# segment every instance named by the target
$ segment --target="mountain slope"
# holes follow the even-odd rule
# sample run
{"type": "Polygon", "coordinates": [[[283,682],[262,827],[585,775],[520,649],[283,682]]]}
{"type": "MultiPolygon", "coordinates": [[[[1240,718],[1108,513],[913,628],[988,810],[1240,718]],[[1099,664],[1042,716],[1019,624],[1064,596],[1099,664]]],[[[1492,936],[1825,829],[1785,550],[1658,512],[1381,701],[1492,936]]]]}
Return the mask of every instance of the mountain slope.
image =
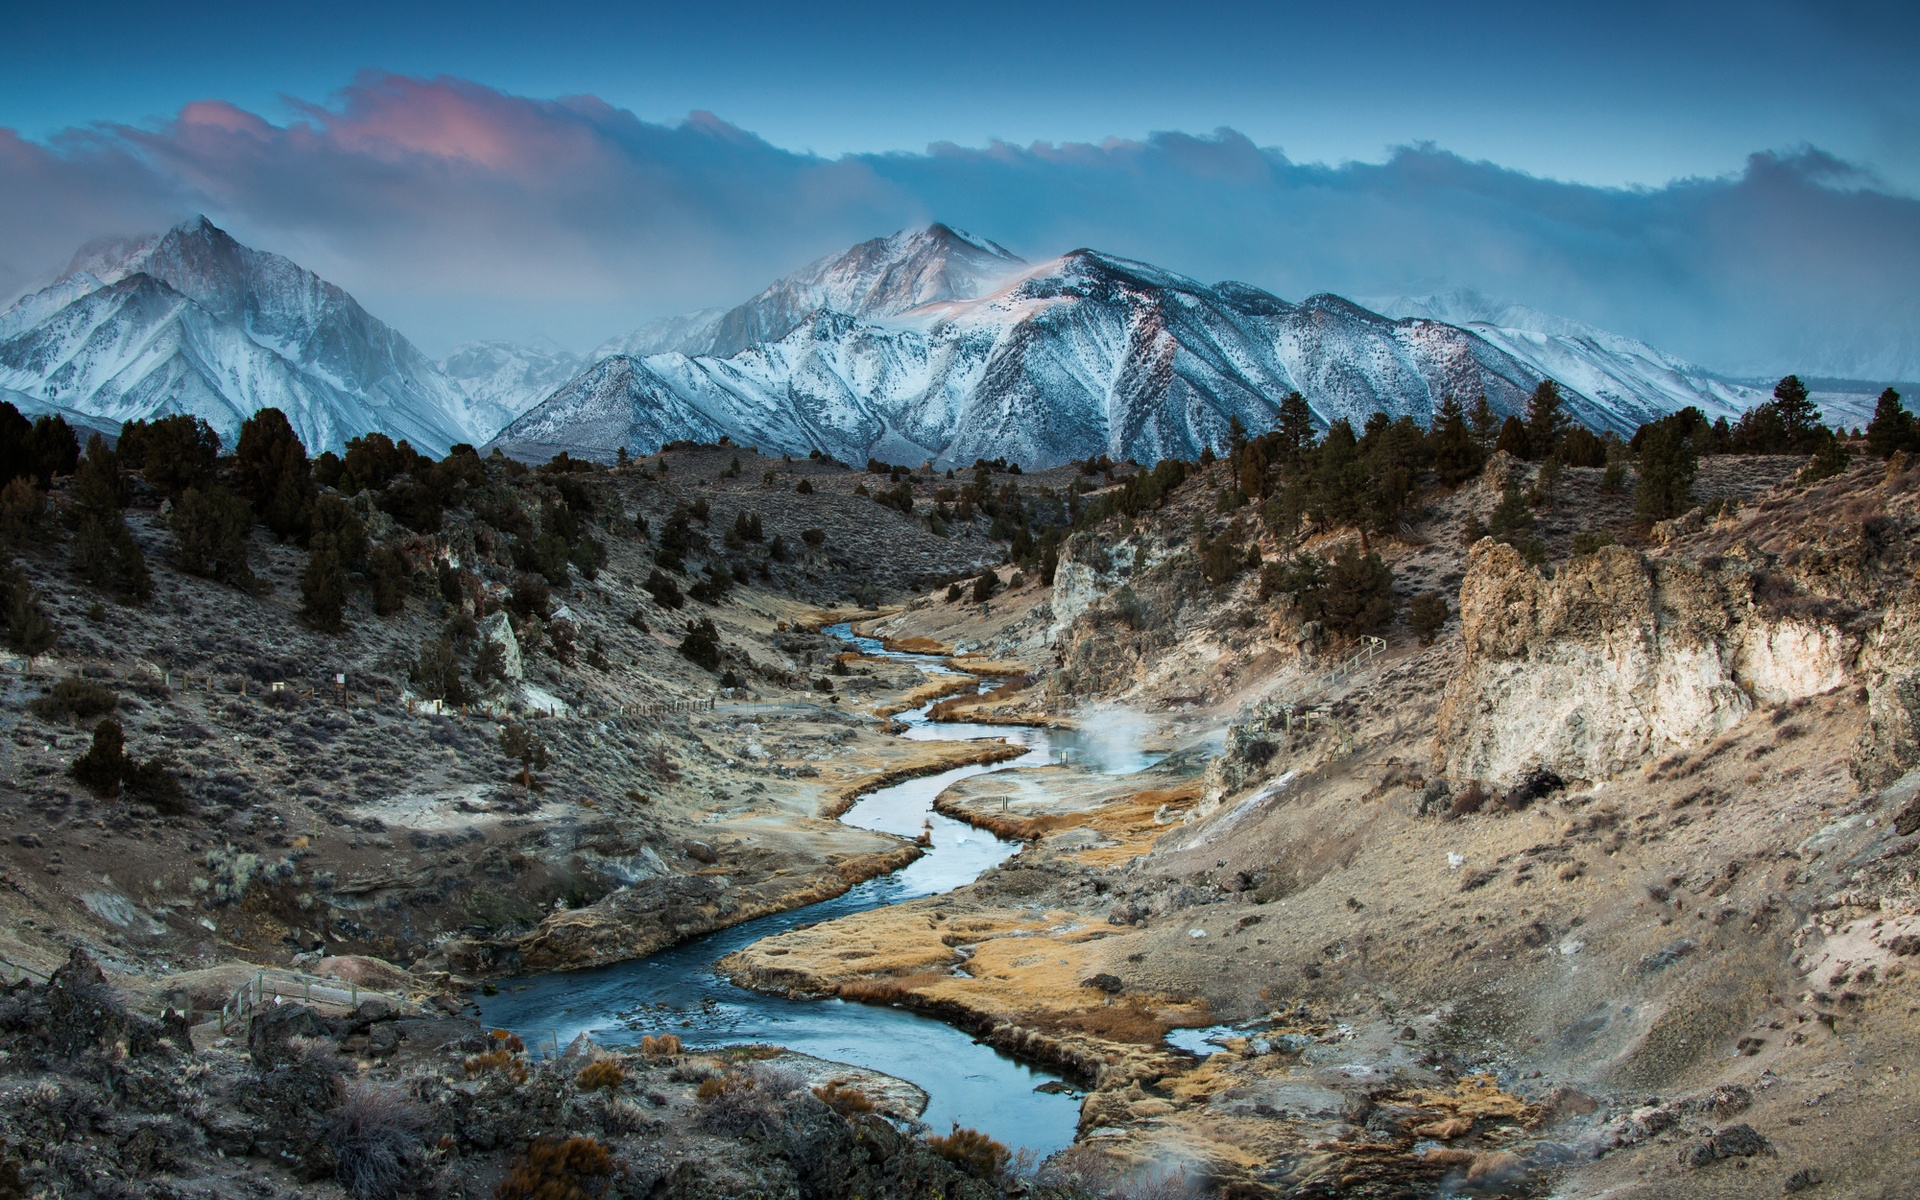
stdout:
{"type": "Polygon", "coordinates": [[[1621,424],[1636,425],[1691,404],[1710,416],[1733,418],[1768,397],[1768,391],[1722,377],[1638,340],[1523,306],[1495,300],[1470,290],[1460,289],[1422,297],[1396,297],[1365,302],[1389,317],[1434,319],[1467,329],[1587,401],[1604,406],[1621,418],[1621,424]]]}
{"type": "Polygon", "coordinates": [[[435,365],[467,397],[473,426],[492,434],[578,375],[590,361],[552,344],[523,345],[499,341],[467,343],[456,347],[435,365]]]}
{"type": "MultiPolygon", "coordinates": [[[[1282,396],[1300,389],[1323,421],[1385,411],[1426,421],[1444,394],[1486,395],[1501,412],[1516,410],[1540,376],[1482,339],[1436,321],[1392,321],[1332,296],[1317,296],[1295,306],[1245,284],[1206,285],[1139,263],[1084,250],[1021,272],[987,295],[910,301],[933,292],[965,290],[965,282],[882,268],[860,278],[890,280],[888,289],[841,289],[867,307],[896,308],[896,316],[863,318],[822,307],[780,337],[729,356],[672,353],[605,361],[502,431],[498,443],[532,454],[558,447],[609,458],[621,444],[642,452],[699,428],[792,454],[818,449],[843,459],[959,463],[1001,457],[1040,467],[1100,453],[1149,461],[1221,443],[1233,417],[1252,429],[1268,428],[1282,396]]],[[[783,282],[762,296],[805,294],[783,282]]],[[[866,246],[902,245],[907,234],[866,246]]]]}
{"type": "Polygon", "coordinates": [[[230,444],[244,418],[263,407],[280,407],[312,451],[340,447],[347,438],[376,429],[437,455],[458,441],[482,442],[509,415],[490,402],[474,403],[399,333],[367,313],[350,295],[287,259],[243,246],[202,217],[148,239],[96,243],[82,249],[64,277],[0,314],[0,386],[29,396],[38,408],[71,410],[106,425],[173,412],[203,416],[230,444]]]}
{"type": "Polygon", "coordinates": [[[828,256],[772,284],[756,297],[729,310],[714,309],[655,321],[605,344],[593,355],[596,359],[618,354],[637,356],[672,352],[723,357],[788,336],[810,313],[823,309],[863,318],[892,317],[932,302],[975,298],[986,294],[1027,263],[998,245],[940,223],[861,243],[840,254],[828,256]]]}

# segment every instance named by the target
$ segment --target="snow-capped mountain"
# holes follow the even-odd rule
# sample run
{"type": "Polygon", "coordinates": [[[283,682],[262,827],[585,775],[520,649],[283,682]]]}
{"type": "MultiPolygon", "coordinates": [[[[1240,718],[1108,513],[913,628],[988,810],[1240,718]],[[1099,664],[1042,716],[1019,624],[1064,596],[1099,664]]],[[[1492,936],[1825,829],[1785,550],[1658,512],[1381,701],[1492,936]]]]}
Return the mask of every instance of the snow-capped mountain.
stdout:
{"type": "MultiPolygon", "coordinates": [[[[863,278],[917,281],[886,292],[892,317],[816,308],[782,336],[730,355],[617,355],[598,364],[502,431],[497,443],[532,455],[560,449],[610,458],[621,444],[643,453],[672,438],[729,436],[742,443],[798,453],[817,448],[846,460],[958,463],[1003,456],[1033,466],[1104,453],[1148,462],[1222,443],[1231,417],[1256,430],[1269,428],[1280,399],[1297,388],[1323,421],[1384,411],[1427,420],[1444,395],[1486,395],[1498,411],[1516,411],[1540,375],[1476,335],[1434,320],[1392,320],[1332,296],[1316,296],[1296,305],[1244,284],[1206,285],[1139,263],[1084,250],[1020,271],[981,296],[941,295],[906,305],[927,292],[969,290],[928,256],[911,273],[894,269],[875,248],[920,247],[928,237],[904,234],[858,247],[863,278]]],[[[761,297],[806,294],[784,280],[761,297]]],[[[972,286],[992,287],[976,271],[972,286]]]]}
{"type": "Polygon", "coordinates": [[[494,341],[465,343],[457,347],[435,365],[467,398],[474,427],[491,433],[497,431],[578,375],[591,361],[544,340],[530,345],[494,341]]]}
{"type": "Polygon", "coordinates": [[[437,456],[455,442],[484,442],[508,417],[489,402],[475,403],[400,334],[366,312],[349,294],[283,257],[245,247],[201,217],[146,239],[99,241],[82,249],[64,276],[0,314],[0,388],[25,394],[33,411],[71,411],[95,426],[114,428],[126,420],[183,412],[203,417],[231,445],[243,420],[262,407],[280,407],[310,450],[334,449],[361,433],[379,430],[437,456]]]}
{"type": "Polygon", "coordinates": [[[842,253],[826,257],[776,282],[750,300],[732,309],[714,309],[648,323],[627,336],[610,340],[592,355],[597,360],[619,354],[638,356],[675,352],[697,356],[726,356],[784,338],[812,313],[822,309],[862,318],[890,318],[935,301],[978,298],[990,292],[1028,264],[998,245],[940,223],[863,242],[842,253]]]}
{"type": "Polygon", "coordinates": [[[1566,389],[1617,414],[1628,428],[1691,404],[1711,417],[1735,419],[1750,406],[1768,398],[1771,391],[1730,379],[1641,342],[1575,320],[1492,299],[1466,288],[1419,297],[1400,297],[1363,301],[1371,308],[1391,317],[1431,319],[1467,329],[1566,389]]]}

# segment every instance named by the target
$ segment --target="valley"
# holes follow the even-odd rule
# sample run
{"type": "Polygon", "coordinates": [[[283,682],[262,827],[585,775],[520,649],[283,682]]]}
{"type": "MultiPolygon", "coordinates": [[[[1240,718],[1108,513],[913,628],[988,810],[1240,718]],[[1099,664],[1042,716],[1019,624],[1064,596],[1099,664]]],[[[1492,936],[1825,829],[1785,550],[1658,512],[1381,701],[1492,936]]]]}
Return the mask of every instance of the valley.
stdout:
{"type": "Polygon", "coordinates": [[[0,1079],[9,1172],[68,1194],[98,1177],[211,1194],[349,1194],[368,1154],[397,1194],[487,1194],[548,1152],[610,1157],[602,1195],[1235,1196],[1901,1194],[1912,1167],[1884,1131],[1910,1103],[1915,798],[1914,461],[1890,418],[1864,439],[1790,426],[1804,395],[1785,380],[1761,418],[1717,426],[1691,411],[1604,439],[1557,420],[1552,388],[1484,441],[1461,415],[1233,436],[1195,461],[850,465],[723,442],[678,441],[612,465],[457,449],[438,461],[376,436],[309,459],[284,419],[252,417],[229,457],[188,417],[135,424],[62,458],[53,421],[16,424],[0,518],[10,551],[0,900],[0,1079]]]}

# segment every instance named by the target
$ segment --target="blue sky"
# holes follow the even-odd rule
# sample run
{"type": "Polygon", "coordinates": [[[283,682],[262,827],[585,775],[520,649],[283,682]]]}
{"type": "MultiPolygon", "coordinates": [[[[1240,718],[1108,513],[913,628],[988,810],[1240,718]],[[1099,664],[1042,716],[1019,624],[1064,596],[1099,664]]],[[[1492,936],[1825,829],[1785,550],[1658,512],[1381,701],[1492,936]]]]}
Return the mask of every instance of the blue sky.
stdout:
{"type": "Polygon", "coordinates": [[[1920,178],[1919,6],[1872,3],[1207,5],[1093,4],[371,5],[50,5],[11,12],[0,52],[0,208],[0,296],[54,271],[78,241],[205,211],[251,242],[289,254],[340,282],[433,350],[466,336],[546,336],[580,348],[653,314],[731,300],[821,253],[920,219],[947,219],[1037,258],[1089,243],[1207,278],[1240,277],[1290,296],[1470,286],[1607,325],[1729,369],[1818,357],[1899,367],[1916,353],[1915,308],[1894,277],[1912,265],[1920,178]]]}

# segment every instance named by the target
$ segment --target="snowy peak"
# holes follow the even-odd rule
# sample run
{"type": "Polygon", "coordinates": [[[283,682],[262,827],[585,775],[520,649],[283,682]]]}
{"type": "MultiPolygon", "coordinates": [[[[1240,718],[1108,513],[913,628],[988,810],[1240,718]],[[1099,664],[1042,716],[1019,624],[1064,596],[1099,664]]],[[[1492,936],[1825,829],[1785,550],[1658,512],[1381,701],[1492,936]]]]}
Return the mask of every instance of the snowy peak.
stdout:
{"type": "Polygon", "coordinates": [[[596,351],[595,358],[615,353],[636,356],[670,352],[726,356],[786,337],[814,311],[826,309],[864,319],[891,318],[932,303],[972,299],[989,294],[1028,264],[999,245],[939,223],[861,242],[844,252],[821,259],[781,279],[739,306],[653,321],[623,337],[613,339],[596,351]]]}
{"type": "Polygon", "coordinates": [[[337,449],[347,439],[373,430],[404,438],[428,453],[443,454],[454,442],[482,442],[515,414],[488,403],[475,403],[401,335],[366,312],[348,293],[281,256],[246,247],[200,216],[155,236],[92,242],[77,254],[67,275],[0,314],[0,386],[25,395],[33,407],[64,410],[107,425],[173,413],[200,415],[230,442],[247,416],[265,407],[281,408],[310,450],[337,449]]]}

